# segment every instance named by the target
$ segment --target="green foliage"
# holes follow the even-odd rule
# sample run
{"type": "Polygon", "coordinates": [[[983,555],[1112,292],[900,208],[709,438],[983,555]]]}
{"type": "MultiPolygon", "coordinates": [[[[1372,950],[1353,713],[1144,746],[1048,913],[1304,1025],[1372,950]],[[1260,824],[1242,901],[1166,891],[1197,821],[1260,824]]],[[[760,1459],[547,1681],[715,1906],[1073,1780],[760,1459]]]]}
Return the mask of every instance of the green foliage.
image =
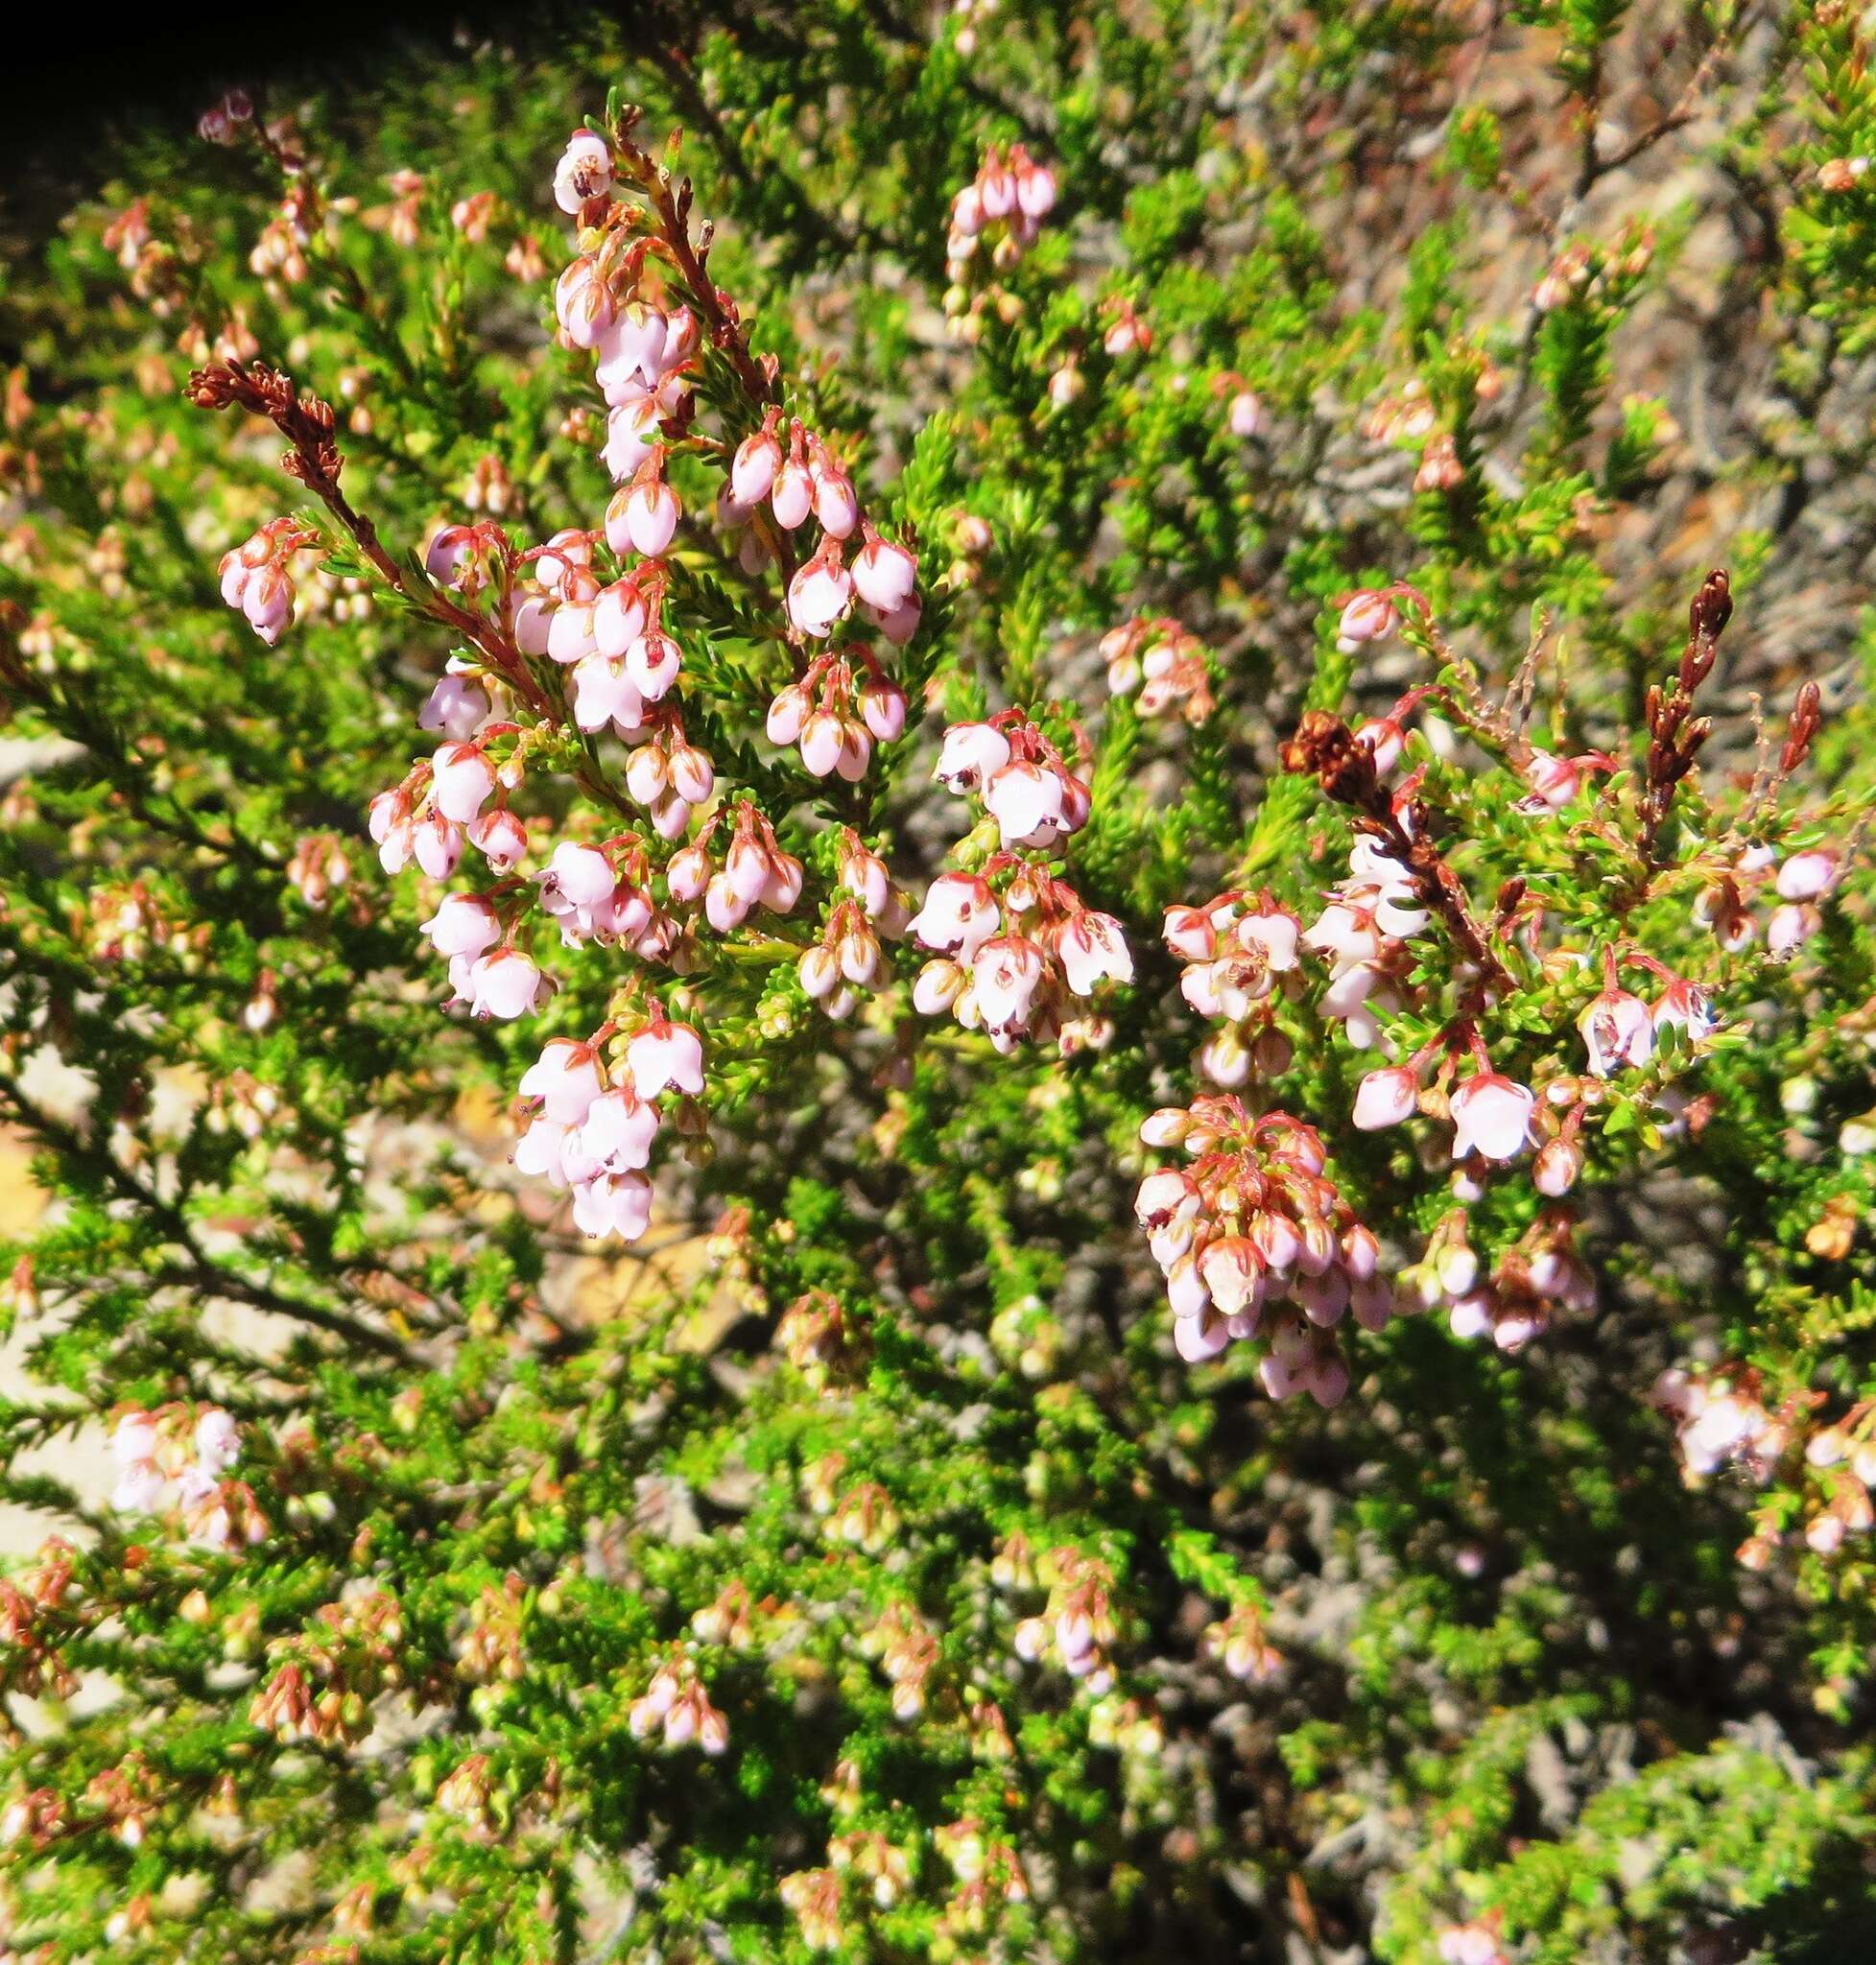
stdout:
{"type": "MultiPolygon", "coordinates": [[[[1513,1960],[1850,1959],[1870,1940],[1873,1774],[1864,1738],[1875,1570],[1850,1459],[1805,1446],[1876,1410],[1871,885],[1866,344],[1876,286],[1876,110],[1856,11],[1567,0],[1513,7],[1488,42],[1455,11],[1387,3],[895,6],[686,6],[392,64],[343,91],[276,93],[226,145],[125,135],[107,185],[8,272],[0,587],[0,1119],[31,1162],[0,1246],[14,1362],[0,1408],[0,1498],[27,1527],[0,1591],[0,1943],[20,1958],[420,1961],[1372,1958],[1433,1965],[1443,1930],[1480,1922],[1513,1960]],[[717,229],[708,266],[776,392],[852,469],[873,521],[917,549],[924,615],[891,664],[913,714],[858,785],[809,777],[763,726],[800,644],[710,516],[721,460],[759,409],[724,336],[698,357],[698,442],[673,445],[686,524],[669,562],[687,729],[808,868],[800,911],[686,939],[679,964],[538,935],[558,993],[526,1025],[454,1016],[419,927],[445,885],[379,866],[365,810],[432,747],[415,715],[450,657],[480,658],[421,568],[439,522],[492,518],[514,549],[599,520],[611,491],[589,361],[550,339],[570,225],[547,188],[570,129],[627,104],[717,229]],[[1144,1118],[1204,1088],[1164,911],[1244,888],[1314,921],[1357,836],[1344,801],[1282,749],[1304,717],[1401,719],[1428,837],[1462,900],[1413,941],[1379,1031],[1404,1059],[1468,1030],[1584,1153],[1567,1197],[1449,1155],[1450,1057],[1405,1127],[1349,1124],[1365,1071],[1314,959],[1267,1000],[1273,1035],[1242,1097],[1318,1127],[1337,1189],[1434,1314],[1345,1333],[1346,1402],[1266,1398],[1250,1345],[1188,1365],[1134,1214],[1144,1118]],[[1102,993],[1103,1042],[1015,1049],[913,1007],[909,943],[846,1022],[815,1007],[797,959],[830,916],[849,831],[912,892],[995,845],[930,783],[940,726],[1015,708],[1080,769],[1092,808],[1053,871],[1126,929],[1133,979],[1102,993]],[[512,1089],[547,1036],[585,1037],[627,994],[703,1030],[709,1084],[660,1167],[657,1216],[641,1244],[587,1243],[556,1196],[511,1166],[512,1089]],[[353,526],[281,470],[274,429],[184,400],[190,370],[256,355],[334,406],[353,526]],[[164,1414],[166,1456],[209,1407],[240,1425],[231,1534],[178,1500],[112,1501],[102,1447],[126,1409],[164,1414]],[[1710,990],[1720,1026],[1594,1081],[1578,1033],[1609,950],[1710,990]],[[1649,690],[1673,676],[1702,574],[1727,564],[1739,610],[1694,706],[1716,721],[1698,769],[1653,817],[1649,690]],[[1011,265],[947,270],[950,203],[995,142],[1051,164],[1060,202],[1011,265]],[[1759,847],[1838,850],[1848,867],[1794,952],[1721,945],[1707,921],[1759,847]],[[1522,1349],[1454,1334],[1453,1237],[1501,1292],[1556,1235],[1594,1287],[1522,1349]],[[217,590],[220,556],[282,515],[316,534],[293,628],[265,650],[217,590]],[[1754,1398],[1782,1431],[1764,1460],[1690,1469],[1653,1388],[1671,1367],[1754,1398]],[[1197,696],[1110,692],[1110,629],[1196,649],[1197,696]],[[1560,808],[1532,801],[1533,752],[1604,759],[1560,808]],[[1775,769],[1798,684],[1819,681],[1826,714],[1807,761],[1775,769]],[[1401,632],[1338,647],[1348,597],[1389,588],[1401,632]],[[1074,1678],[1050,1632],[1091,1604],[1103,1669],[1074,1678]],[[718,1753],[660,1723],[694,1689],[728,1728],[718,1753]]],[[[638,825],[611,744],[523,704],[513,735],[536,842],[638,825]]]]}

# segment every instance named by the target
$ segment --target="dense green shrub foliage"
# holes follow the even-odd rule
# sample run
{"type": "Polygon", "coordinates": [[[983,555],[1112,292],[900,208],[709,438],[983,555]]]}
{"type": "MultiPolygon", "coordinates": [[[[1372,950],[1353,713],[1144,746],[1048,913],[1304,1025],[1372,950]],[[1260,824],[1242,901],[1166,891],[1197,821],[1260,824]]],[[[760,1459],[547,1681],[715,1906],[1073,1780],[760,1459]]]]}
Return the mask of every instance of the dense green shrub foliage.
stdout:
{"type": "Polygon", "coordinates": [[[124,135],[106,186],[8,271],[0,556],[0,1105],[46,1204],[13,1194],[0,1490],[21,1530],[0,1590],[0,1948],[18,1960],[1242,1959],[1468,1964],[1860,1958],[1876,1941],[1876,1765],[1867,1738],[1876,1431],[1870,656],[1876,107],[1857,10],[1839,2],[964,0],[748,1],[477,42],[124,135]]]}

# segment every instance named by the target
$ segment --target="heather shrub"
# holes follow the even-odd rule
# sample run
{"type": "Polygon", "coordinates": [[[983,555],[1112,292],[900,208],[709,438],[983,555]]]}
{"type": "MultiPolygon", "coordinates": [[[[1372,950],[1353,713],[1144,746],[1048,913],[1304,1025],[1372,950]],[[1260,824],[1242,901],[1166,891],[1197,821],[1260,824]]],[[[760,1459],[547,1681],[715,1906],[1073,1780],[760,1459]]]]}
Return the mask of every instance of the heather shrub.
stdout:
{"type": "Polygon", "coordinates": [[[1869,559],[1876,107],[1854,8],[1523,0],[1512,6],[813,3],[679,8],[374,59],[344,83],[232,75],[187,133],[146,118],[7,274],[1,578],[0,1120],[31,1161],[8,1196],[0,1490],[15,1530],[0,1587],[0,1947],[10,1960],[1197,1959],[1483,1965],[1857,1958],[1876,1935],[1876,1771],[1867,1739],[1876,1430],[1869,559]]]}

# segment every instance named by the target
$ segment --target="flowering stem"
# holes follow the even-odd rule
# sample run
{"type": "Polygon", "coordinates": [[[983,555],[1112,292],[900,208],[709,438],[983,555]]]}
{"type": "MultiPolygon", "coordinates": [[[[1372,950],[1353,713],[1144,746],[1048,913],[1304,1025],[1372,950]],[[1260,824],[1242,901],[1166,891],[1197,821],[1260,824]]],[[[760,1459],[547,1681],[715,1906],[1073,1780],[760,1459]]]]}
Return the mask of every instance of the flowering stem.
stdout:
{"type": "Polygon", "coordinates": [[[218,410],[233,404],[270,420],[293,447],[283,462],[289,473],[318,496],[391,588],[409,604],[474,644],[538,714],[554,716],[553,703],[529,670],[524,657],[484,620],[434,591],[416,588],[382,543],[371,521],[351,506],[338,485],[344,461],[333,438],[334,418],[330,407],[317,398],[301,398],[292,378],[256,361],[246,374],[228,363],[217,363],[191,374],[185,393],[200,407],[218,410]]]}
{"type": "Polygon", "coordinates": [[[1428,835],[1424,807],[1414,801],[1413,828],[1404,825],[1375,769],[1372,750],[1356,741],[1344,723],[1325,712],[1310,711],[1282,752],[1285,769],[1315,775],[1327,796],[1357,811],[1364,829],[1380,836],[1389,856],[1413,873],[1425,904],[1440,915],[1461,956],[1478,970],[1480,991],[1503,994],[1513,981],[1490,946],[1487,935],[1472,914],[1463,887],[1428,835]]]}

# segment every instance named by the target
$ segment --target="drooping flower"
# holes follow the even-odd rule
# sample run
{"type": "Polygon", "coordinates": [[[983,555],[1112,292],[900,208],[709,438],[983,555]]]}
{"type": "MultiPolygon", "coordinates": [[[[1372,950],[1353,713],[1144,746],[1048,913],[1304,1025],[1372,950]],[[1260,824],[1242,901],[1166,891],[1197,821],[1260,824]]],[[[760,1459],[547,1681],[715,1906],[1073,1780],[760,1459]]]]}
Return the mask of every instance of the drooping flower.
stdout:
{"type": "Polygon", "coordinates": [[[1528,812],[1560,811],[1575,799],[1586,777],[1592,772],[1613,770],[1615,760],[1603,752],[1588,752],[1564,758],[1534,747],[1525,769],[1526,782],[1532,787],[1530,795],[1521,802],[1520,809],[1528,812]]]}
{"type": "Polygon", "coordinates": [[[457,674],[446,674],[438,681],[418,717],[419,729],[440,732],[457,741],[467,741],[491,713],[487,694],[470,678],[457,674]]]}
{"type": "Polygon", "coordinates": [[[882,538],[868,525],[866,529],[864,542],[851,567],[854,588],[862,600],[887,613],[905,604],[913,596],[916,573],[916,560],[905,547],[882,538]]]}
{"type": "Polygon", "coordinates": [[[504,1021],[516,1019],[536,1007],[553,987],[529,956],[514,948],[498,948],[475,959],[468,971],[468,998],[473,1014],[504,1021]]]}
{"type": "Polygon", "coordinates": [[[694,1029],[658,1016],[632,1037],[627,1048],[627,1063],[639,1098],[650,1101],[669,1088],[689,1096],[700,1096],[703,1089],[701,1039],[694,1029]]]}
{"type": "Polygon", "coordinates": [[[1577,1022],[1588,1054],[1589,1069],[1595,1077],[1606,1078],[1619,1069],[1646,1065],[1653,1051],[1654,1026],[1645,1002],[1611,982],[1587,1005],[1577,1022]]]}
{"type": "Polygon", "coordinates": [[[1133,978],[1133,963],[1120,922],[1110,915],[1085,910],[1061,927],[1054,944],[1069,987],[1076,995],[1088,996],[1103,979],[1129,982],[1133,978]]]}
{"type": "Polygon", "coordinates": [[[817,638],[825,638],[852,604],[854,580],[844,566],[838,542],[830,535],[819,551],[798,569],[789,584],[787,604],[790,621],[799,631],[817,638]]]}
{"type": "Polygon", "coordinates": [[[1353,1124],[1362,1130],[1380,1130],[1405,1121],[1417,1109],[1418,1084],[1415,1073],[1404,1067],[1385,1067],[1365,1075],[1358,1088],[1353,1112],[1353,1124]]]}
{"type": "Polygon", "coordinates": [[[987,777],[1007,765],[1010,756],[1010,744],[1003,732],[990,723],[969,722],[952,725],[945,734],[933,776],[950,792],[960,795],[977,793],[987,777]]]}
{"type": "Polygon", "coordinates": [[[629,1085],[618,1085],[601,1094],[586,1110],[580,1127],[579,1150],[600,1170],[614,1172],[643,1170],[647,1165],[659,1128],[659,1114],[654,1104],[637,1095],[629,1085]]]}
{"type": "Polygon", "coordinates": [[[1530,1123],[1535,1101],[1532,1090],[1490,1069],[1481,1069],[1451,1092],[1449,1103],[1456,1129],[1452,1157],[1459,1159],[1475,1150],[1489,1159],[1509,1160],[1516,1157],[1528,1143],[1530,1123]]]}
{"type": "Polygon", "coordinates": [[[986,808],[997,820],[1004,847],[1053,843],[1068,830],[1065,818],[1065,786],[1062,774],[1043,764],[1026,759],[1013,759],[989,776],[981,793],[986,808]]]}
{"type": "Polygon", "coordinates": [[[553,1124],[570,1126],[581,1123],[606,1088],[605,1073],[596,1051],[591,1045],[565,1038],[550,1038],[536,1062],[522,1076],[518,1088],[522,1099],[540,1101],[542,1114],[553,1124]]]}
{"type": "Polygon", "coordinates": [[[1398,610],[1390,596],[1382,591],[1363,589],[1354,594],[1344,604],[1338,626],[1338,646],[1343,653],[1351,652],[1364,644],[1384,639],[1395,632],[1401,623],[1398,610]]]}
{"type": "Polygon", "coordinates": [[[623,511],[623,530],[632,550],[650,558],[660,555],[670,547],[681,512],[677,495],[661,478],[645,478],[642,473],[629,488],[623,511]]]}
{"type": "Polygon", "coordinates": [[[1811,902],[1829,892],[1838,876],[1838,856],[1827,848],[1813,848],[1796,852],[1779,866],[1775,886],[1780,899],[1789,902],[1811,902]]]}
{"type": "Polygon", "coordinates": [[[452,741],[440,746],[433,759],[432,796],[438,810],[448,819],[464,826],[474,820],[496,789],[496,771],[484,751],[473,744],[452,741]]]}
{"type": "Polygon", "coordinates": [[[1698,1040],[1710,1034],[1718,1025],[1705,991],[1681,977],[1669,978],[1650,1013],[1655,1030],[1674,1026],[1683,1029],[1690,1038],[1698,1040]]]}
{"type": "Polygon", "coordinates": [[[1046,972],[1043,951],[1033,941],[1021,935],[1007,934],[989,938],[980,946],[971,962],[972,988],[986,1030],[994,1035],[1013,1036],[1028,1025],[1036,995],[1046,972]]]}
{"type": "Polygon", "coordinates": [[[772,424],[766,421],[762,428],[742,440],[731,461],[730,487],[735,500],[746,509],[752,509],[770,494],[782,461],[782,450],[772,424]]]}
{"type": "Polygon", "coordinates": [[[480,896],[453,893],[444,896],[431,919],[422,924],[422,932],[429,936],[439,955],[448,959],[466,957],[473,960],[501,939],[502,927],[493,906],[480,896]]]}

